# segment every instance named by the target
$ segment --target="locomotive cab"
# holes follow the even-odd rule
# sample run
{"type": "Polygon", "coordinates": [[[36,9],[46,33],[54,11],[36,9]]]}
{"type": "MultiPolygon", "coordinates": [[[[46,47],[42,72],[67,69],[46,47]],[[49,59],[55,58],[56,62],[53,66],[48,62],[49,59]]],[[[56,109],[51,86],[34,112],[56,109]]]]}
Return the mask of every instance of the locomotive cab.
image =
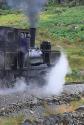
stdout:
{"type": "Polygon", "coordinates": [[[20,29],[9,27],[5,27],[1,26],[0,29],[0,79],[7,79],[5,80],[6,82],[13,81],[19,76],[22,76],[28,79],[33,78],[41,77],[41,75],[43,72],[47,72],[48,69],[49,71],[49,67],[52,67],[58,59],[60,57],[60,53],[59,51],[55,51],[51,50],[51,46],[50,42],[46,41],[43,41],[40,46],[40,48],[36,48],[35,45],[35,36],[36,30],[35,28],[31,28],[28,30],[24,29],[20,29]]]}

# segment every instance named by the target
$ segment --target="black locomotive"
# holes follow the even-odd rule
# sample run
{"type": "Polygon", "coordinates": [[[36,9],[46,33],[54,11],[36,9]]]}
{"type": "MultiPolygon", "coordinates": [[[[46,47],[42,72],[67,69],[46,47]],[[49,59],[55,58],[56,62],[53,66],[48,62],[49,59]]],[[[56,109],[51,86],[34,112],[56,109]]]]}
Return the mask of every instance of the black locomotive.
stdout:
{"type": "Polygon", "coordinates": [[[12,83],[15,82],[16,78],[19,77],[23,77],[28,81],[33,79],[38,81],[42,79],[44,74],[52,67],[53,67],[56,61],[60,56],[60,52],[58,51],[54,51],[51,49],[51,45],[50,42],[46,41],[41,42],[41,44],[39,48],[37,47],[35,47],[35,37],[36,29],[34,28],[30,28],[29,30],[25,29],[20,29],[9,27],[0,26],[0,85],[3,86],[4,84],[8,86],[12,86],[12,83]]]}

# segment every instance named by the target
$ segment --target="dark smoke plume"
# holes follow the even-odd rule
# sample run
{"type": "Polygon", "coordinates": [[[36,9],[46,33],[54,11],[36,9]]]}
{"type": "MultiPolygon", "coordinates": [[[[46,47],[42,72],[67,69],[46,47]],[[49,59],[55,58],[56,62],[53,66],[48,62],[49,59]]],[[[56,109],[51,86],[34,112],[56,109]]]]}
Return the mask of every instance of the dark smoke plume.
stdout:
{"type": "Polygon", "coordinates": [[[42,8],[46,1],[47,0],[6,0],[9,6],[14,9],[18,9],[24,11],[24,12],[29,18],[30,26],[31,28],[35,28],[37,25],[39,14],[42,8]]]}

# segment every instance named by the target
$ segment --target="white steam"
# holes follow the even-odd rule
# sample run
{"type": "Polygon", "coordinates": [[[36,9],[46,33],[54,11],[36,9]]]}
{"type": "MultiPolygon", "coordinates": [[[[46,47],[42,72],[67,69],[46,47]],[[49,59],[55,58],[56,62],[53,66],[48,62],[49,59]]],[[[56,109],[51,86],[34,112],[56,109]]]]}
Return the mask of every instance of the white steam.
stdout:
{"type": "Polygon", "coordinates": [[[17,79],[16,83],[15,84],[14,88],[10,89],[11,88],[7,89],[0,89],[0,95],[9,94],[19,92],[25,92],[23,91],[29,92],[27,93],[31,95],[32,94],[38,96],[51,96],[60,94],[63,90],[63,87],[65,82],[65,78],[68,73],[69,69],[69,66],[67,58],[65,54],[63,53],[61,53],[61,55],[58,61],[57,60],[55,66],[51,69],[49,73],[47,74],[46,79],[47,82],[46,85],[40,88],[37,83],[29,83],[29,85],[26,84],[25,79],[21,78],[23,79],[17,79]]]}
{"type": "Polygon", "coordinates": [[[48,76],[47,81],[47,87],[46,85],[45,90],[46,94],[51,95],[55,95],[60,94],[63,90],[63,86],[65,82],[65,78],[68,73],[69,69],[69,66],[67,58],[65,54],[63,53],[61,53],[61,56],[59,60],[56,64],[54,68],[51,68],[53,69],[49,72],[47,78],[48,76]]]}
{"type": "Polygon", "coordinates": [[[19,77],[16,81],[16,82],[13,88],[6,88],[2,89],[1,87],[0,91],[0,95],[6,95],[19,92],[22,92],[26,90],[27,86],[24,79],[23,78],[19,79],[19,77]]]}

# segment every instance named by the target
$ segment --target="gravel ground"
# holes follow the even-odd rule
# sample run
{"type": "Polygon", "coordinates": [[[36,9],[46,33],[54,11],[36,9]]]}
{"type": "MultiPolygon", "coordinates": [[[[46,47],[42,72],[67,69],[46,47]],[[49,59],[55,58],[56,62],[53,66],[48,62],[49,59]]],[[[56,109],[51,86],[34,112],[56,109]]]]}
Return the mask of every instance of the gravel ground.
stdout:
{"type": "Polygon", "coordinates": [[[75,84],[73,85],[68,85],[64,86],[64,92],[70,93],[73,94],[80,93],[84,92],[84,84],[75,84]]]}
{"type": "MultiPolygon", "coordinates": [[[[28,102],[32,102],[33,101],[34,102],[38,100],[35,100],[35,97],[31,95],[29,95],[28,91],[23,91],[25,92],[18,92],[5,95],[0,95],[0,107],[7,106],[11,104],[23,103],[28,102]]],[[[73,85],[65,85],[64,88],[63,92],[69,94],[74,94],[83,93],[84,91],[84,84],[75,84],[73,85]]]]}
{"type": "Polygon", "coordinates": [[[44,103],[45,99],[46,101],[49,105],[53,105],[53,104],[57,105],[68,103],[72,100],[74,100],[74,98],[78,99],[81,97],[77,96],[76,95],[76,94],[78,95],[80,93],[84,93],[84,84],[79,84],[75,85],[76,84],[72,85],[65,85],[64,88],[64,93],[67,93],[64,95],[56,96],[55,98],[51,97],[52,98],[38,98],[34,96],[30,95],[29,95],[28,91],[20,92],[13,93],[5,95],[0,95],[0,116],[9,116],[13,115],[14,116],[22,113],[22,114],[26,116],[24,117],[30,116],[31,118],[31,115],[36,117],[37,118],[43,117],[44,111],[45,113],[44,108],[44,103]],[[74,94],[75,96],[73,96],[74,94]]]}

